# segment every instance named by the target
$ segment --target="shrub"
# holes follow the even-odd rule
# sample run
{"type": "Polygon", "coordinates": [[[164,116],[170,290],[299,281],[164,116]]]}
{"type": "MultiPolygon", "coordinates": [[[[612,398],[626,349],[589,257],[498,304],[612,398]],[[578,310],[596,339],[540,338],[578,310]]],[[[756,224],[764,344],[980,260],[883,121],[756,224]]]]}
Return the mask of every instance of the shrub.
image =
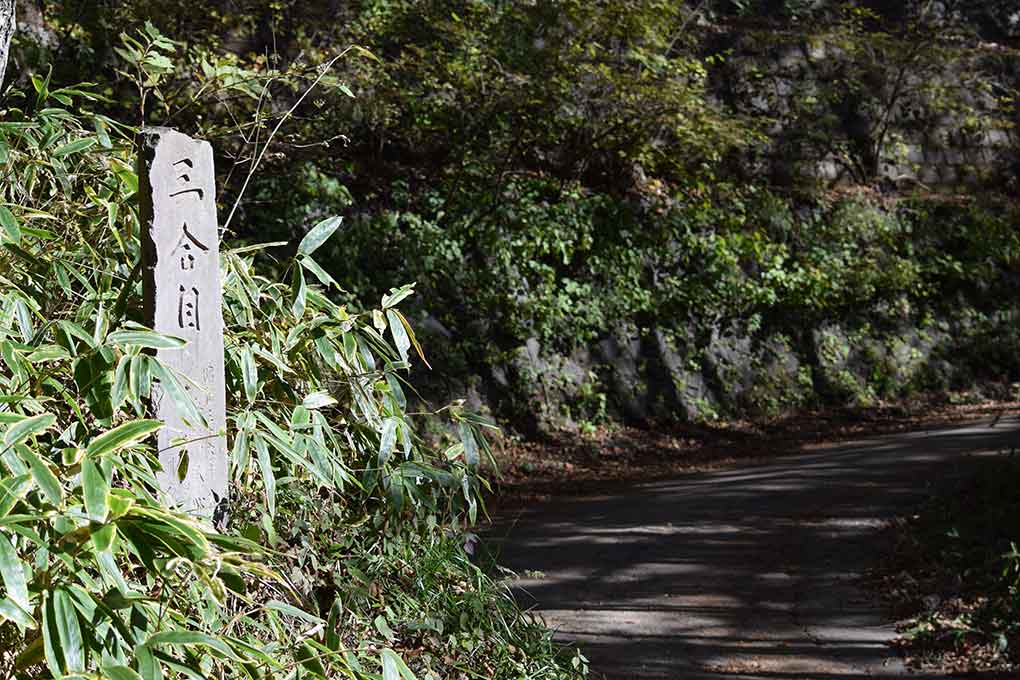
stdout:
{"type": "MultiPolygon", "coordinates": [[[[366,677],[379,668],[387,680],[416,677],[394,648],[406,640],[398,621],[365,631],[362,610],[344,610],[343,599],[362,587],[352,576],[372,554],[389,559],[398,546],[441,546],[448,571],[485,582],[474,590],[493,607],[478,615],[505,618],[504,634],[535,655],[532,663],[560,676],[549,636],[528,620],[455,551],[463,522],[474,522],[480,507],[477,465],[487,449],[480,420],[456,408],[447,410],[458,439],[442,452],[427,448],[415,434],[400,376],[423,351],[397,305],[413,293],[411,285],[393,289],[371,313],[356,313],[330,300],[338,287],[311,256],[340,223],[335,217],[322,221],[307,233],[293,257],[261,268],[266,246],[226,249],[222,259],[233,508],[223,531],[167,506],[153,478],[159,462],[148,437],[160,424],[148,418],[150,389],[157,380],[181,410],[194,409],[187,389],[149,350],[183,342],[142,326],[139,237],[131,130],[102,115],[73,109],[75,99],[89,107],[102,98],[87,87],[53,89],[48,78],[34,77],[32,97],[13,92],[0,116],[0,230],[4,291],[0,307],[0,572],[7,594],[0,602],[0,632],[6,662],[17,676],[100,674],[117,678],[288,676],[300,671],[323,677],[366,677]],[[288,283],[278,283],[261,272],[286,270],[288,283]],[[328,527],[308,521],[329,517],[328,527]]],[[[427,595],[411,588],[409,596],[423,603],[427,595]]]]}

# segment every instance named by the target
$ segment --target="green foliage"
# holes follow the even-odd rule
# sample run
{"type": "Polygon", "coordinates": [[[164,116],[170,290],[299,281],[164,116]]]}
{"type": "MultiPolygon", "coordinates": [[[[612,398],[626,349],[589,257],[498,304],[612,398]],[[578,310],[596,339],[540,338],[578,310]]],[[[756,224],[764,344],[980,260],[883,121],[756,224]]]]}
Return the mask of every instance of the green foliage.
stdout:
{"type": "Polygon", "coordinates": [[[294,283],[290,309],[307,316],[301,281],[331,286],[340,305],[384,296],[396,271],[422,294],[402,308],[409,319],[428,314],[459,337],[438,347],[442,360],[467,376],[504,363],[529,338],[562,355],[605,339],[620,325],[679,332],[702,346],[711,329],[732,320],[755,320],[750,332],[800,333],[801,325],[873,311],[883,321],[918,315],[999,284],[1015,258],[1009,219],[999,204],[963,206],[905,197],[887,201],[870,187],[833,196],[819,192],[823,182],[872,184],[883,177],[888,189],[925,188],[918,148],[965,156],[949,168],[960,178],[983,179],[968,167],[966,150],[1010,129],[1016,55],[981,44],[966,16],[988,15],[989,6],[931,13],[915,2],[877,10],[873,3],[742,2],[668,3],[656,1],[507,3],[382,0],[343,6],[251,0],[175,19],[174,36],[188,36],[188,43],[161,42],[145,24],[167,27],[173,3],[154,0],[99,5],[94,13],[73,13],[60,3],[47,4],[47,18],[64,32],[58,68],[105,72],[111,106],[154,123],[169,123],[217,140],[223,204],[231,206],[228,229],[242,241],[298,241],[301,226],[344,213],[341,237],[321,244],[310,267],[290,268],[289,252],[280,256],[275,273],[294,283]],[[126,25],[142,29],[118,54],[106,48],[126,25]],[[351,45],[362,45],[378,58],[335,58],[351,45]],[[88,53],[77,63],[65,55],[74,49],[88,53]],[[812,191],[791,196],[790,185],[812,191]]]}
{"type": "Polygon", "coordinates": [[[0,126],[5,152],[3,198],[10,216],[3,250],[5,290],[0,347],[5,362],[0,378],[4,407],[2,562],[7,595],[3,608],[4,626],[17,629],[6,648],[14,672],[36,674],[41,664],[54,676],[100,669],[105,673],[159,677],[162,672],[202,675],[216,668],[241,670],[241,663],[279,672],[292,662],[280,655],[268,654],[251,643],[258,636],[242,630],[257,619],[232,618],[231,608],[251,600],[249,586],[282,581],[258,545],[225,534],[168,508],[156,498],[153,474],[159,462],[143,441],[158,424],[145,419],[144,402],[155,376],[171,379],[165,368],[142,348],[179,343],[135,325],[128,307],[138,302],[131,267],[138,255],[137,221],[128,206],[138,184],[112,120],[96,115],[78,116],[50,105],[73,97],[96,101],[85,89],[51,89],[48,80],[39,79],[28,111],[6,108],[0,126]]]}
{"type": "Polygon", "coordinates": [[[762,150],[778,167],[773,172],[785,183],[845,183],[868,184],[878,180],[927,183],[932,170],[956,172],[974,182],[984,178],[976,166],[948,159],[965,154],[973,160],[994,133],[1012,128],[1009,98],[1002,96],[1016,85],[1006,74],[1010,58],[993,51],[986,52],[919,18],[892,27],[869,9],[847,5],[839,18],[821,23],[820,29],[796,34],[797,48],[790,49],[790,35],[767,30],[741,36],[733,57],[722,66],[727,76],[735,82],[733,108],[746,116],[769,117],[776,132],[762,150]],[[765,58],[763,48],[784,52],[780,59],[765,58]],[[940,148],[949,152],[945,160],[931,154],[940,148]]]}
{"type": "MultiPolygon", "coordinates": [[[[565,677],[547,633],[518,613],[503,591],[464,557],[462,528],[483,513],[477,467],[487,452],[482,422],[456,405],[445,410],[440,449],[429,447],[413,426],[421,401],[407,381],[407,370],[427,363],[411,321],[429,313],[438,324],[440,360],[468,375],[505,365],[528,339],[565,356],[628,327],[640,343],[653,331],[680,339],[691,374],[706,371],[704,350],[722,328],[783,338],[785,357],[801,351],[827,322],[894,327],[964,303],[982,307],[968,339],[980,360],[1016,355],[993,306],[1010,297],[1019,254],[1015,208],[995,202],[933,201],[865,190],[824,195],[817,177],[904,190],[917,166],[907,145],[939,124],[954,128],[951,150],[1015,128],[1015,55],[983,44],[953,16],[1002,16],[992,2],[946,3],[945,20],[928,18],[917,2],[878,12],[859,3],[598,1],[509,2],[377,0],[355,3],[242,0],[186,12],[169,0],[85,3],[43,2],[40,32],[54,37],[32,53],[19,34],[19,77],[0,118],[0,250],[5,288],[0,303],[0,437],[0,573],[5,585],[0,633],[25,675],[99,671],[115,676],[291,674],[394,678],[459,672],[492,677],[565,677]],[[149,351],[180,342],[141,326],[132,131],[116,121],[172,125],[215,142],[226,234],[233,241],[223,254],[232,492],[231,525],[218,531],[172,512],[155,495],[147,400],[154,379],[196,419],[186,388],[149,351]],[[96,86],[55,87],[95,77],[96,86]]],[[[693,397],[703,418],[748,404],[762,413],[808,402],[817,381],[845,398],[865,401],[891,394],[915,377],[888,357],[913,347],[896,335],[867,347],[862,332],[823,341],[811,366],[753,366],[754,388],[732,398],[693,397]],[[849,369],[853,360],[867,365],[866,380],[849,369]]],[[[589,430],[611,411],[604,376],[585,370],[565,408],[589,430]]],[[[737,392],[746,375],[734,365],[713,368],[725,392],[737,392]]],[[[960,164],[960,177],[983,178],[960,164]]]]}
{"type": "Polygon", "coordinates": [[[934,208],[919,201],[888,210],[862,198],[797,210],[788,202],[762,190],[730,191],[717,200],[663,202],[649,212],[575,188],[557,197],[548,185],[513,183],[496,207],[478,220],[460,216],[464,208],[433,196],[431,218],[414,213],[415,204],[371,220],[351,220],[345,230],[344,257],[337,250],[330,266],[337,279],[356,289],[381,289],[384,273],[372,269],[368,255],[400,261],[430,299],[447,303],[429,308],[450,329],[485,322],[489,339],[508,352],[531,336],[568,354],[576,345],[602,337],[617,319],[640,319],[651,325],[677,319],[709,327],[724,319],[796,316],[814,320],[832,319],[903,297],[923,307],[963,290],[974,294],[1015,263],[1017,250],[1009,219],[983,209],[934,208]]]}
{"type": "Polygon", "coordinates": [[[352,35],[388,57],[380,64],[368,64],[372,85],[361,104],[367,131],[376,134],[393,128],[405,130],[396,142],[425,154],[440,153],[464,159],[463,168],[445,167],[453,182],[481,181],[495,192],[522,163],[530,170],[548,172],[559,178],[587,178],[591,181],[617,183],[614,172],[629,176],[635,162],[654,175],[707,171],[728,149],[748,143],[749,130],[737,120],[722,115],[706,98],[707,70],[705,60],[688,52],[687,17],[683,4],[644,0],[618,2],[562,0],[549,3],[452,3],[379,2],[359,16],[352,35]],[[682,156],[668,151],[677,144],[687,150],[682,156]],[[464,131],[451,140],[448,130],[464,131]]]}
{"type": "MultiPolygon", "coordinates": [[[[166,676],[279,677],[302,673],[328,677],[426,677],[445,662],[440,656],[428,667],[393,652],[397,637],[365,631],[356,616],[339,617],[352,587],[340,565],[363,562],[377,547],[408,552],[416,545],[445,546],[436,561],[476,580],[476,619],[453,620],[446,627],[455,636],[489,619],[527,652],[498,660],[504,678],[536,672],[562,678],[548,635],[524,618],[504,594],[451,546],[480,511],[479,458],[487,453],[485,422],[457,408],[447,410],[459,440],[441,452],[429,448],[416,436],[405,396],[404,373],[423,351],[398,305],[414,293],[412,285],[390,290],[373,313],[354,313],[334,301],[340,289],[314,258],[340,224],[337,218],[324,219],[308,231],[293,254],[266,267],[263,245],[224,250],[222,261],[232,483],[230,525],[220,530],[171,508],[157,490],[158,457],[152,448],[149,397],[155,380],[183,413],[202,419],[182,381],[150,351],[184,342],[143,327],[132,130],[89,110],[104,100],[86,86],[56,89],[48,78],[34,78],[31,97],[11,91],[0,114],[0,222],[3,228],[0,315],[0,573],[6,590],[0,609],[4,660],[19,678],[84,674],[153,680],[166,676]],[[295,534],[297,517],[330,518],[295,534]],[[265,273],[283,273],[283,284],[265,273]]],[[[127,39],[141,68],[143,89],[168,73],[168,66],[151,56],[172,46],[151,26],[146,43],[127,39]]],[[[393,627],[426,606],[422,590],[401,591],[402,583],[375,589],[387,598],[406,591],[404,606],[393,627]]],[[[481,669],[482,660],[471,656],[461,666],[481,669]]]]}

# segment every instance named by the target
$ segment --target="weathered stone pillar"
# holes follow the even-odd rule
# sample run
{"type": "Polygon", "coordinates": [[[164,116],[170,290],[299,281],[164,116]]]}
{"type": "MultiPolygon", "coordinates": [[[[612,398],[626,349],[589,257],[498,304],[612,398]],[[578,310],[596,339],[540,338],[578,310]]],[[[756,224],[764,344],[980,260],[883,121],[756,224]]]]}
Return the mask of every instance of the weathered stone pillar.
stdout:
{"type": "Polygon", "coordinates": [[[15,28],[15,0],[0,0],[0,85],[2,85],[6,69],[9,53],[10,44],[15,28]]]}
{"type": "Polygon", "coordinates": [[[139,185],[141,200],[144,299],[148,323],[157,331],[186,339],[186,347],[157,350],[157,358],[174,372],[208,422],[206,426],[184,421],[173,400],[154,385],[153,401],[157,417],[165,423],[158,436],[159,457],[164,471],[157,476],[161,486],[182,509],[210,517],[228,493],[228,464],[225,433],[226,426],[223,328],[213,156],[211,145],[166,128],[143,128],[140,137],[139,185]]]}

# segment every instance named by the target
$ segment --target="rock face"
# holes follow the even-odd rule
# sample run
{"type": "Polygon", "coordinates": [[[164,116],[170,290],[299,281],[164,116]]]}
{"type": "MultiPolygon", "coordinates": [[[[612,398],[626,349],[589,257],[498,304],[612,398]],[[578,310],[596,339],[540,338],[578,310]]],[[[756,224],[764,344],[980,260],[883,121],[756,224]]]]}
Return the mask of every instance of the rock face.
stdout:
{"type": "Polygon", "coordinates": [[[532,338],[512,353],[507,370],[500,374],[512,376],[512,382],[507,385],[514,391],[520,414],[527,414],[527,426],[538,432],[551,431],[559,429],[576,429],[579,417],[584,417],[580,411],[585,389],[592,379],[590,372],[592,362],[587,353],[583,351],[567,356],[542,351],[539,340],[532,338]]]}
{"type": "MultiPolygon", "coordinates": [[[[873,51],[843,35],[803,35],[792,38],[784,32],[754,32],[725,34],[725,50],[732,54],[713,73],[716,96],[729,107],[754,119],[771,121],[766,132],[770,140],[766,152],[747,166],[757,175],[765,174],[778,184],[810,182],[832,184],[881,181],[897,187],[953,187],[1006,181],[1013,175],[1018,139],[1010,114],[1002,109],[994,88],[1012,89],[1016,84],[1015,67],[1000,66],[1004,46],[982,42],[976,50],[954,52],[951,57],[928,55],[921,44],[912,53],[893,43],[874,40],[873,51]]],[[[1006,40],[1020,28],[1020,12],[1014,18],[999,16],[1000,31],[991,31],[1006,40]]]]}
{"type": "Polygon", "coordinates": [[[157,350],[157,358],[173,372],[182,389],[187,390],[206,422],[188,422],[167,393],[172,387],[162,383],[152,396],[158,417],[165,424],[157,438],[162,471],[157,477],[162,487],[182,509],[210,516],[226,497],[228,484],[228,463],[226,447],[224,352],[218,237],[212,148],[209,144],[165,128],[146,128],[141,132],[139,182],[142,199],[141,232],[146,313],[150,324],[157,331],[186,339],[185,347],[157,350]]]}
{"type": "Polygon", "coordinates": [[[474,405],[507,417],[517,424],[530,417],[525,427],[535,434],[577,429],[607,418],[634,423],[661,421],[700,422],[721,417],[774,416],[808,406],[833,405],[862,406],[924,390],[953,390],[1020,379],[1020,334],[1011,327],[1017,312],[985,314],[966,306],[937,318],[886,320],[884,324],[866,316],[819,324],[813,328],[777,328],[749,330],[731,322],[698,338],[688,329],[653,328],[644,331],[622,323],[604,339],[565,357],[532,339],[512,352],[506,364],[493,366],[490,378],[477,377],[476,383],[485,386],[474,405]]]}

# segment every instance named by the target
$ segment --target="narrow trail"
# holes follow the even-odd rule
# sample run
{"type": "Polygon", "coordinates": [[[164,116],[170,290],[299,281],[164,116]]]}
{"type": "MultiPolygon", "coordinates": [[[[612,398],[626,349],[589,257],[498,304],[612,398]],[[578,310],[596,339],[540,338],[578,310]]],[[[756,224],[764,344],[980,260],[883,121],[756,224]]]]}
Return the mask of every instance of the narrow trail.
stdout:
{"type": "MultiPolygon", "coordinates": [[[[536,506],[519,515],[499,542],[501,562],[527,577],[519,581],[519,600],[540,612],[561,640],[579,643],[590,660],[593,679],[647,679],[837,680],[853,677],[891,678],[909,673],[887,644],[894,636],[894,627],[875,600],[857,586],[858,578],[882,556],[875,539],[884,521],[922,501],[936,483],[964,472],[974,456],[1002,451],[1020,443],[1020,420],[1004,418],[992,427],[990,421],[953,429],[878,437],[860,442],[830,446],[758,466],[689,475],[673,481],[633,486],[624,492],[561,500],[536,506]]],[[[910,673],[913,678],[936,677],[910,673]]]]}

